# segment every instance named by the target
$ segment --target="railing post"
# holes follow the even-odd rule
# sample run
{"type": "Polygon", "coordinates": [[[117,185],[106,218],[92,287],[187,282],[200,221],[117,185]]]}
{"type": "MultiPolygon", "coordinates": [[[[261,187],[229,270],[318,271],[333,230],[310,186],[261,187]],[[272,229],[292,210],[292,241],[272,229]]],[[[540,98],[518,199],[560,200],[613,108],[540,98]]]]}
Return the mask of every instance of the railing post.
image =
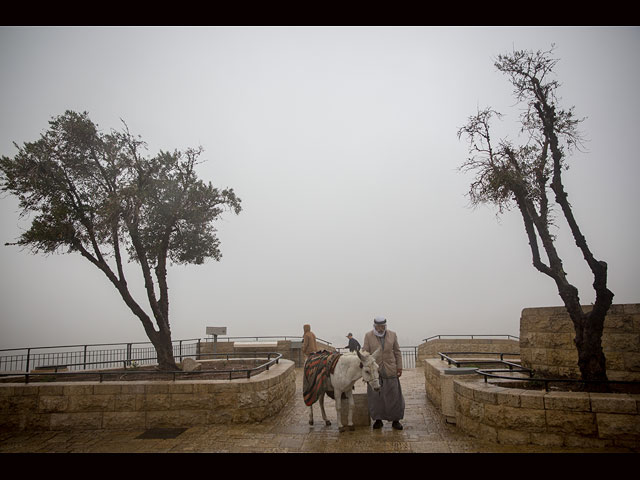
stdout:
{"type": "MultiPolygon", "coordinates": [[[[27,374],[28,373],[30,368],[30,348],[28,348],[27,351],[26,369],[27,374]]],[[[28,375],[27,377],[27,384],[28,382],[28,375]]]]}
{"type": "Polygon", "coordinates": [[[83,369],[86,370],[87,354],[87,345],[84,345],[83,363],[83,369]]]}
{"type": "Polygon", "coordinates": [[[129,364],[130,366],[131,362],[132,358],[131,359],[132,353],[132,344],[130,343],[127,344],[126,356],[127,364],[129,364]]]}

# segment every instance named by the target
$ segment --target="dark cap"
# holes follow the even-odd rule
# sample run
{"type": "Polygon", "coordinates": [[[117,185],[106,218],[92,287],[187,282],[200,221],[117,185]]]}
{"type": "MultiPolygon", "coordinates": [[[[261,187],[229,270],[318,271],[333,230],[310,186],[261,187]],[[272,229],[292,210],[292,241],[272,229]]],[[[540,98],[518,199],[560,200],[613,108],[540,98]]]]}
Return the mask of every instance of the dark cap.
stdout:
{"type": "Polygon", "coordinates": [[[352,335],[352,333],[348,333],[347,337],[351,337],[352,335]]]}

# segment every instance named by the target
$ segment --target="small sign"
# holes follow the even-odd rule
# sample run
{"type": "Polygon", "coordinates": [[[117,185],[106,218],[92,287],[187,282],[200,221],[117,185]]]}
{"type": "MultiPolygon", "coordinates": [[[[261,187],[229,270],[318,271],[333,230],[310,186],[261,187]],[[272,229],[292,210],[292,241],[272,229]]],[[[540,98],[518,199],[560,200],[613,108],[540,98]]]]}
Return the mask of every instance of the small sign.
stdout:
{"type": "Polygon", "coordinates": [[[206,334],[209,335],[226,335],[227,333],[227,327],[206,327],[206,334]]]}

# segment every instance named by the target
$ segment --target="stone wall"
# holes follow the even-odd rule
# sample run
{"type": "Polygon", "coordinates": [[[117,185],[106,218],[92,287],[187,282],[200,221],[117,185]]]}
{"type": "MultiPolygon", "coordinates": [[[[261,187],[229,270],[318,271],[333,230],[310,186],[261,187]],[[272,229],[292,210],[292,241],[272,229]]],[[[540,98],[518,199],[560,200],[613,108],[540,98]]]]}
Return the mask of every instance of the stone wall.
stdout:
{"type": "Polygon", "coordinates": [[[28,384],[6,383],[0,384],[0,430],[75,430],[169,427],[190,427],[196,425],[257,422],[279,412],[295,393],[295,373],[294,362],[281,358],[279,363],[271,366],[269,370],[248,379],[219,380],[135,381],[32,383],[28,384]]]}
{"type": "MultiPolygon", "coordinates": [[[[522,311],[520,323],[520,349],[522,365],[535,370],[540,376],[555,377],[579,377],[578,358],[577,351],[573,341],[575,336],[573,325],[564,307],[546,307],[542,308],[527,308],[522,311]]],[[[605,319],[602,343],[607,362],[607,374],[610,380],[640,381],[640,304],[619,304],[611,307],[605,319]]],[[[591,306],[584,306],[586,312],[591,306]]]]}
{"type": "Polygon", "coordinates": [[[640,443],[640,394],[615,394],[534,390],[504,386],[500,380],[491,380],[492,383],[485,383],[484,379],[466,369],[450,368],[447,362],[437,359],[426,359],[424,363],[426,392],[429,399],[440,411],[448,422],[454,424],[468,435],[487,441],[510,445],[528,445],[579,447],[598,447],[617,446],[637,448],[640,443]]]}
{"type": "Polygon", "coordinates": [[[425,388],[427,396],[443,415],[448,423],[456,423],[455,416],[455,402],[453,381],[464,378],[478,378],[475,369],[465,368],[449,368],[448,364],[440,359],[432,358],[423,359],[425,382],[425,388]]]}
{"type": "MultiPolygon", "coordinates": [[[[220,341],[216,342],[215,347],[216,353],[221,354],[225,353],[260,352],[264,353],[273,352],[280,353],[284,359],[292,360],[297,367],[302,367],[304,363],[304,359],[301,351],[302,345],[302,341],[282,340],[276,340],[272,341],[248,342],[220,341]]],[[[201,342],[200,349],[201,358],[214,358],[212,354],[214,350],[214,342],[201,342]]],[[[320,350],[336,351],[335,348],[320,341],[317,341],[317,345],[320,350]]]]}
{"type": "Polygon", "coordinates": [[[479,380],[460,379],[453,382],[455,395],[456,425],[467,433],[477,438],[502,444],[529,444],[547,446],[586,447],[599,447],[616,446],[637,448],[640,443],[640,395],[575,392],[546,392],[542,390],[529,390],[514,388],[506,388],[479,380]]]}
{"type": "MultiPolygon", "coordinates": [[[[418,356],[417,365],[422,365],[424,360],[428,358],[439,358],[438,352],[475,352],[498,353],[507,353],[518,354],[520,351],[519,341],[515,339],[489,338],[436,338],[423,343],[418,348],[418,356]]],[[[456,358],[463,358],[459,354],[456,358]]],[[[494,358],[492,355],[488,357],[494,358]]],[[[495,358],[500,358],[496,355],[495,358]]]]}

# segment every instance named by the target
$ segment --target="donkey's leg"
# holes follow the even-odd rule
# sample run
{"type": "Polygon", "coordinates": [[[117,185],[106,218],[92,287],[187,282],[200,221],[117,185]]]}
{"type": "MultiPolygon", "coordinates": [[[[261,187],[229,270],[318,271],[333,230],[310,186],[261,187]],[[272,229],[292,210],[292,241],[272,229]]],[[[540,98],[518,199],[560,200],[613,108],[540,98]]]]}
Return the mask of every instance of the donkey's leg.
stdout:
{"type": "Polygon", "coordinates": [[[331,425],[331,423],[328,419],[325,411],[324,402],[324,394],[322,394],[319,399],[319,403],[322,416],[323,420],[324,420],[326,425],[331,425]]]}
{"type": "Polygon", "coordinates": [[[314,421],[313,416],[313,404],[309,406],[309,424],[312,425],[313,425],[314,421]]]}
{"type": "Polygon", "coordinates": [[[342,423],[341,414],[341,403],[342,391],[335,389],[334,390],[335,402],[336,408],[338,427],[339,431],[342,432],[346,429],[345,428],[342,423]]]}
{"type": "Polygon", "coordinates": [[[348,401],[348,421],[347,425],[349,430],[355,430],[355,428],[353,424],[353,419],[354,401],[352,393],[352,389],[348,389],[346,393],[348,401]]]}

